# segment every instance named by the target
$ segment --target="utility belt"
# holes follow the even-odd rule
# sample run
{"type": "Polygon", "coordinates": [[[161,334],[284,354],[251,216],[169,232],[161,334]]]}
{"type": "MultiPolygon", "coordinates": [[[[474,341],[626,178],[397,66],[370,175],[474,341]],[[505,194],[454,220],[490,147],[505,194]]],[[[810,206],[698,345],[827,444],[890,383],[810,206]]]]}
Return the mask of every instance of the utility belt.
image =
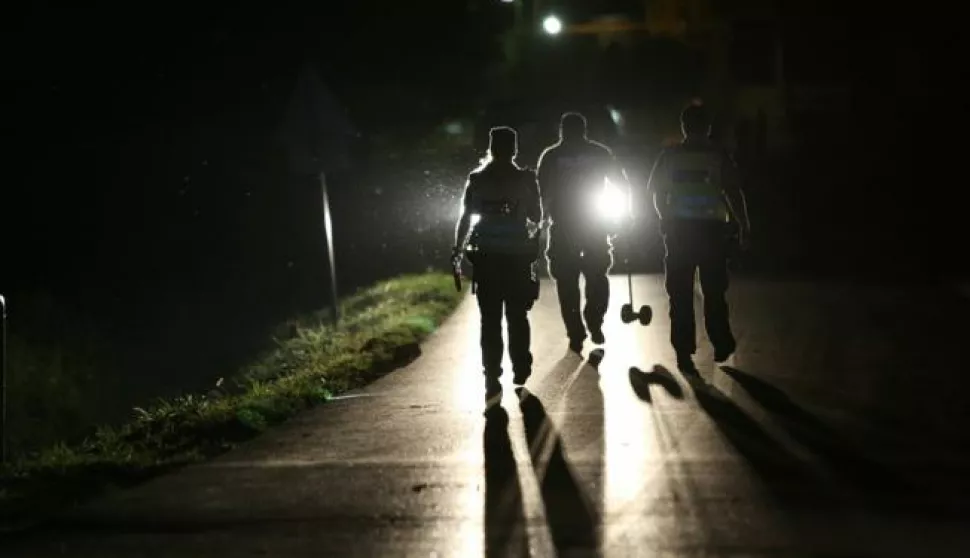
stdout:
{"type": "Polygon", "coordinates": [[[465,255],[472,266],[471,281],[471,292],[476,295],[478,285],[484,281],[497,281],[505,283],[521,293],[529,302],[530,309],[539,296],[539,282],[537,268],[539,257],[540,244],[538,234],[535,239],[530,239],[521,251],[489,250],[471,243],[466,250],[465,255]],[[516,274],[525,269],[528,269],[528,277],[516,277],[509,274],[516,274]]]}

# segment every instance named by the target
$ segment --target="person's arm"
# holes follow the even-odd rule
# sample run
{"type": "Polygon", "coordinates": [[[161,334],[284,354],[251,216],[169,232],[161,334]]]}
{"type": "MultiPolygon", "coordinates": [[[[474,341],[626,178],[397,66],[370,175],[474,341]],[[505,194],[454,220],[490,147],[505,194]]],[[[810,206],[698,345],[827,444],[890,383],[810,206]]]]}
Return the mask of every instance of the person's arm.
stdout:
{"type": "Polygon", "coordinates": [[[626,212],[630,223],[633,218],[633,192],[631,183],[625,169],[619,160],[608,147],[603,146],[606,154],[607,161],[606,165],[607,169],[607,178],[611,184],[620,190],[627,202],[626,212]]]}
{"type": "Polygon", "coordinates": [[[543,212],[543,218],[548,219],[554,202],[553,198],[554,194],[553,181],[554,162],[552,153],[549,148],[542,152],[539,158],[537,165],[536,178],[540,204],[543,212]]]}
{"type": "Polygon", "coordinates": [[[617,157],[613,153],[609,148],[606,148],[607,166],[607,178],[613,183],[619,186],[625,185],[629,183],[627,173],[617,157]]]}
{"type": "Polygon", "coordinates": [[[667,180],[666,173],[665,152],[661,151],[654,164],[649,177],[647,187],[647,192],[652,198],[653,205],[661,224],[664,222],[667,214],[667,180]]]}
{"type": "Polygon", "coordinates": [[[465,187],[462,203],[461,214],[456,226],[455,235],[455,239],[453,247],[454,252],[460,251],[471,225],[471,218],[474,212],[474,190],[473,192],[474,182],[470,176],[465,187]]]}
{"type": "Polygon", "coordinates": [[[540,191],[538,185],[536,173],[530,170],[527,170],[523,172],[522,184],[525,190],[525,194],[523,198],[525,215],[527,220],[526,225],[529,237],[536,240],[540,237],[543,226],[543,208],[540,191]]]}
{"type": "Polygon", "coordinates": [[[744,193],[741,185],[740,174],[736,165],[729,154],[725,154],[722,169],[722,180],[726,203],[730,217],[739,227],[740,240],[742,245],[746,244],[750,234],[750,222],[744,193]]]}
{"type": "Polygon", "coordinates": [[[541,194],[536,174],[527,170],[525,183],[528,193],[527,199],[528,203],[526,213],[527,218],[537,225],[541,224],[544,216],[541,194]]]}

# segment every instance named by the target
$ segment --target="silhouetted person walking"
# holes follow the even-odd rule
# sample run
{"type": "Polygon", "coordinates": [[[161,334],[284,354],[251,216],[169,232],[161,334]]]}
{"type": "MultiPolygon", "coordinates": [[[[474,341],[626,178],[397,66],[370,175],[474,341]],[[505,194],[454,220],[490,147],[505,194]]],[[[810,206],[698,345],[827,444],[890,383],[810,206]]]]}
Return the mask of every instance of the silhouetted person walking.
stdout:
{"type": "Polygon", "coordinates": [[[560,307],[571,350],[580,353],[588,331],[592,341],[597,344],[605,343],[602,326],[609,302],[610,289],[607,275],[614,261],[609,229],[593,210],[598,195],[603,191],[607,179],[619,186],[628,187],[625,174],[608,147],[587,138],[587,121],[581,114],[569,112],[560,117],[560,140],[543,151],[538,164],[538,180],[545,212],[551,223],[546,254],[550,273],[556,282],[560,307]],[[586,304],[581,313],[579,281],[581,273],[585,279],[586,304]]]}
{"type": "Polygon", "coordinates": [[[736,351],[736,342],[731,330],[726,295],[729,281],[727,263],[732,233],[736,233],[742,247],[746,245],[750,228],[745,200],[739,181],[736,166],[728,153],[709,140],[711,122],[710,115],[702,105],[692,104],[681,113],[681,125],[684,138],[680,145],[663,150],[654,165],[648,185],[660,223],[665,246],[665,284],[669,299],[671,327],[671,340],[680,369],[693,369],[693,355],[696,349],[693,295],[695,272],[699,271],[701,288],[703,292],[705,326],[718,363],[726,360],[736,351]]]}
{"type": "Polygon", "coordinates": [[[473,228],[465,252],[473,267],[473,282],[481,314],[481,346],[487,396],[490,400],[501,393],[500,379],[504,352],[502,329],[503,309],[508,329],[509,354],[516,384],[523,385],[531,374],[532,363],[530,326],[527,314],[538,296],[538,283],[534,267],[538,254],[538,226],[542,219],[542,209],[535,174],[516,165],[514,159],[517,152],[517,133],[513,128],[498,127],[491,129],[488,154],[480,167],[469,174],[464,194],[463,209],[456,230],[454,253],[459,254],[468,231],[473,228]]]}

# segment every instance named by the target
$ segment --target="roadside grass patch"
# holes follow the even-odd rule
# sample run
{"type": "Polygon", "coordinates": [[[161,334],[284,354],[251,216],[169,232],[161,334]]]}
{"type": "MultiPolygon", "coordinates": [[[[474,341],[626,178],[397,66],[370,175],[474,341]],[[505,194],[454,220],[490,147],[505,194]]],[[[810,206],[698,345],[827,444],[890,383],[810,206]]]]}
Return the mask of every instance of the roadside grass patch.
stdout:
{"type": "Polygon", "coordinates": [[[278,327],[274,335],[274,347],[240,370],[234,378],[225,379],[207,393],[160,400],[145,408],[136,408],[132,420],[118,428],[102,428],[76,445],[57,444],[17,459],[0,468],[0,522],[9,527],[112,488],[131,486],[166,471],[218,455],[303,411],[348,390],[357,388],[415,359],[420,353],[419,342],[432,333],[460,302],[464,293],[456,292],[451,275],[437,273],[404,276],[382,282],[340,301],[341,321],[335,326],[331,324],[329,308],[292,319],[278,327]]]}

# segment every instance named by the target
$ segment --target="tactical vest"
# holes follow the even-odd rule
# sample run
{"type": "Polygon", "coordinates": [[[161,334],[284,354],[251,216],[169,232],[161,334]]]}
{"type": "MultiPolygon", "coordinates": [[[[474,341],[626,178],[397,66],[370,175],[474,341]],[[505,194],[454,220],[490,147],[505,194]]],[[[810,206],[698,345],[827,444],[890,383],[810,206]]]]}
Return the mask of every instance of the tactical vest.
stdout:
{"type": "Polygon", "coordinates": [[[670,216],[679,219],[727,222],[730,216],[724,198],[722,182],[722,166],[724,162],[724,155],[716,149],[696,149],[680,147],[669,150],[665,155],[665,164],[667,169],[668,191],[667,205],[670,216]]]}
{"type": "Polygon", "coordinates": [[[520,172],[514,175],[483,174],[477,178],[483,182],[478,185],[478,209],[479,221],[474,227],[470,241],[470,249],[485,254],[520,255],[535,253],[536,248],[527,228],[527,210],[525,203],[523,183],[528,174],[520,172]],[[493,181],[508,180],[512,183],[500,184],[493,181]]]}

